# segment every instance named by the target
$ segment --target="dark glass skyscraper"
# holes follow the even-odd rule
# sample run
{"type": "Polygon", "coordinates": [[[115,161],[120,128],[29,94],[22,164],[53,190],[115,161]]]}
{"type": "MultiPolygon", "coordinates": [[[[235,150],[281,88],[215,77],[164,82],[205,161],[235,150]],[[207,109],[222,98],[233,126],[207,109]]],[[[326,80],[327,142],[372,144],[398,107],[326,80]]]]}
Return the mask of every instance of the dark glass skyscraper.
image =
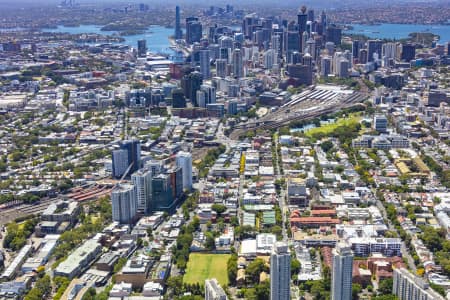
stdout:
{"type": "Polygon", "coordinates": [[[112,161],[113,177],[118,178],[122,177],[127,169],[130,168],[126,175],[127,176],[137,171],[140,167],[141,161],[140,157],[141,153],[140,140],[125,140],[120,143],[120,150],[114,150],[112,154],[112,161]]]}
{"type": "Polygon", "coordinates": [[[301,9],[300,13],[298,15],[298,29],[301,36],[305,30],[306,32],[306,26],[308,18],[308,16],[306,12],[306,8],[304,5],[301,9]]]}
{"type": "Polygon", "coordinates": [[[144,57],[146,56],[147,48],[146,44],[146,40],[138,40],[138,57],[144,57]]]}
{"type": "Polygon", "coordinates": [[[194,17],[188,17],[190,18],[186,18],[186,41],[189,45],[195,42],[200,42],[200,41],[202,37],[202,25],[198,20],[198,18],[194,17]]]}
{"type": "Polygon", "coordinates": [[[182,33],[180,21],[180,7],[178,6],[176,6],[176,10],[175,27],[175,31],[174,35],[175,39],[182,39],[182,33]]]}
{"type": "Polygon", "coordinates": [[[381,58],[382,51],[382,47],[383,43],[381,40],[370,40],[367,42],[368,54],[367,60],[370,62],[374,61],[374,54],[376,53],[378,54],[378,58],[381,58]]]}

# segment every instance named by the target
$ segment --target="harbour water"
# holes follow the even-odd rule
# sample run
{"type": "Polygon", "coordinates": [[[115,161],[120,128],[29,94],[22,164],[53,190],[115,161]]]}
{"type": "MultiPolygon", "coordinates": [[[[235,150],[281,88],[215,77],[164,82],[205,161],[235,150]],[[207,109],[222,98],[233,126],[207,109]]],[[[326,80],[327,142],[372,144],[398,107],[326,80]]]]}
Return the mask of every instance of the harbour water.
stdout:
{"type": "MultiPolygon", "coordinates": [[[[163,26],[153,25],[148,28],[144,33],[140,34],[125,36],[121,36],[126,40],[122,43],[137,48],[137,41],[143,39],[147,41],[147,47],[150,52],[167,54],[174,55],[174,51],[170,49],[170,45],[169,36],[173,35],[173,29],[164,27],[163,26]]],[[[82,26],[74,27],[58,26],[57,28],[43,29],[44,32],[55,32],[75,34],[90,33],[100,34],[107,35],[117,35],[118,33],[114,31],[101,31],[102,26],[94,25],[80,25],[82,26]]]]}
{"type": "Polygon", "coordinates": [[[354,28],[351,30],[345,31],[345,33],[354,34],[362,34],[367,36],[371,38],[377,38],[398,39],[407,38],[410,33],[416,32],[420,32],[425,33],[427,32],[439,35],[440,37],[439,43],[443,44],[444,43],[450,42],[450,25],[430,25],[408,24],[398,24],[382,23],[384,24],[372,25],[348,24],[354,28]]]}

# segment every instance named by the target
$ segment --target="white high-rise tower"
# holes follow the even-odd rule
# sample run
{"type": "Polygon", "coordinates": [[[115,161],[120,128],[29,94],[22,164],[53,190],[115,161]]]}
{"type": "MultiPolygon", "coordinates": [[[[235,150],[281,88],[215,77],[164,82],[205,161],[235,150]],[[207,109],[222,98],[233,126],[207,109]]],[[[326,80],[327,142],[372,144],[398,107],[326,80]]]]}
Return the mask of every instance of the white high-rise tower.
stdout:
{"type": "Polygon", "coordinates": [[[343,243],[339,243],[333,251],[332,281],[332,291],[331,300],[352,300],[352,277],[353,257],[353,253],[351,249],[347,244],[343,243]]]}
{"type": "Polygon", "coordinates": [[[287,244],[283,242],[277,242],[273,247],[270,262],[270,281],[271,293],[270,300],[290,300],[290,287],[291,269],[290,271],[291,257],[288,248],[287,244]]]}
{"type": "Polygon", "coordinates": [[[190,191],[192,188],[192,157],[191,153],[181,151],[177,153],[176,158],[176,162],[177,166],[181,167],[182,171],[182,175],[183,189],[185,189],[190,191]]]}

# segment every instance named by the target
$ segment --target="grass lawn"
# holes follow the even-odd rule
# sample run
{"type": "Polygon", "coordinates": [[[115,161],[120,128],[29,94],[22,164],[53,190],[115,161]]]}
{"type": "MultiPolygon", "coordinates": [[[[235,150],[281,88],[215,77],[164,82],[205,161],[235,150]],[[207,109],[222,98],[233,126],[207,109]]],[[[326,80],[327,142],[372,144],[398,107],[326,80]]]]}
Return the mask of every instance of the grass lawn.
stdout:
{"type": "Polygon", "coordinates": [[[221,285],[228,285],[227,264],[228,259],[230,258],[230,254],[212,254],[190,253],[189,260],[187,266],[186,272],[183,279],[184,282],[192,284],[193,283],[197,283],[204,284],[205,279],[216,278],[221,285]]]}
{"type": "Polygon", "coordinates": [[[316,134],[322,134],[327,135],[333,132],[337,127],[342,126],[347,126],[352,125],[358,123],[361,119],[361,117],[357,116],[350,116],[352,117],[345,118],[341,118],[330,124],[326,124],[319,127],[313,128],[310,129],[305,132],[305,136],[312,137],[316,134]]]}

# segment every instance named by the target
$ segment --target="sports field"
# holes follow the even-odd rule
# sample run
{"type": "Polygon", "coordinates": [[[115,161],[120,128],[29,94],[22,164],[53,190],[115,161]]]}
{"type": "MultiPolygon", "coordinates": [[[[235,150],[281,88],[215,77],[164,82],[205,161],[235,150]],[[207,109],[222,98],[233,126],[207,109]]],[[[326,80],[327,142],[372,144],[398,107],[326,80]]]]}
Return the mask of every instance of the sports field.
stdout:
{"type": "Polygon", "coordinates": [[[221,285],[228,285],[227,266],[227,262],[230,257],[230,254],[212,254],[190,253],[189,260],[187,266],[186,272],[183,279],[184,282],[192,284],[193,283],[197,283],[204,284],[205,279],[216,278],[221,285]]]}
{"type": "Polygon", "coordinates": [[[336,122],[328,124],[323,125],[319,127],[310,129],[305,132],[305,136],[312,137],[316,134],[320,134],[327,135],[331,133],[337,128],[341,126],[350,126],[358,123],[361,119],[361,117],[355,116],[350,116],[352,117],[338,119],[336,122]]]}

